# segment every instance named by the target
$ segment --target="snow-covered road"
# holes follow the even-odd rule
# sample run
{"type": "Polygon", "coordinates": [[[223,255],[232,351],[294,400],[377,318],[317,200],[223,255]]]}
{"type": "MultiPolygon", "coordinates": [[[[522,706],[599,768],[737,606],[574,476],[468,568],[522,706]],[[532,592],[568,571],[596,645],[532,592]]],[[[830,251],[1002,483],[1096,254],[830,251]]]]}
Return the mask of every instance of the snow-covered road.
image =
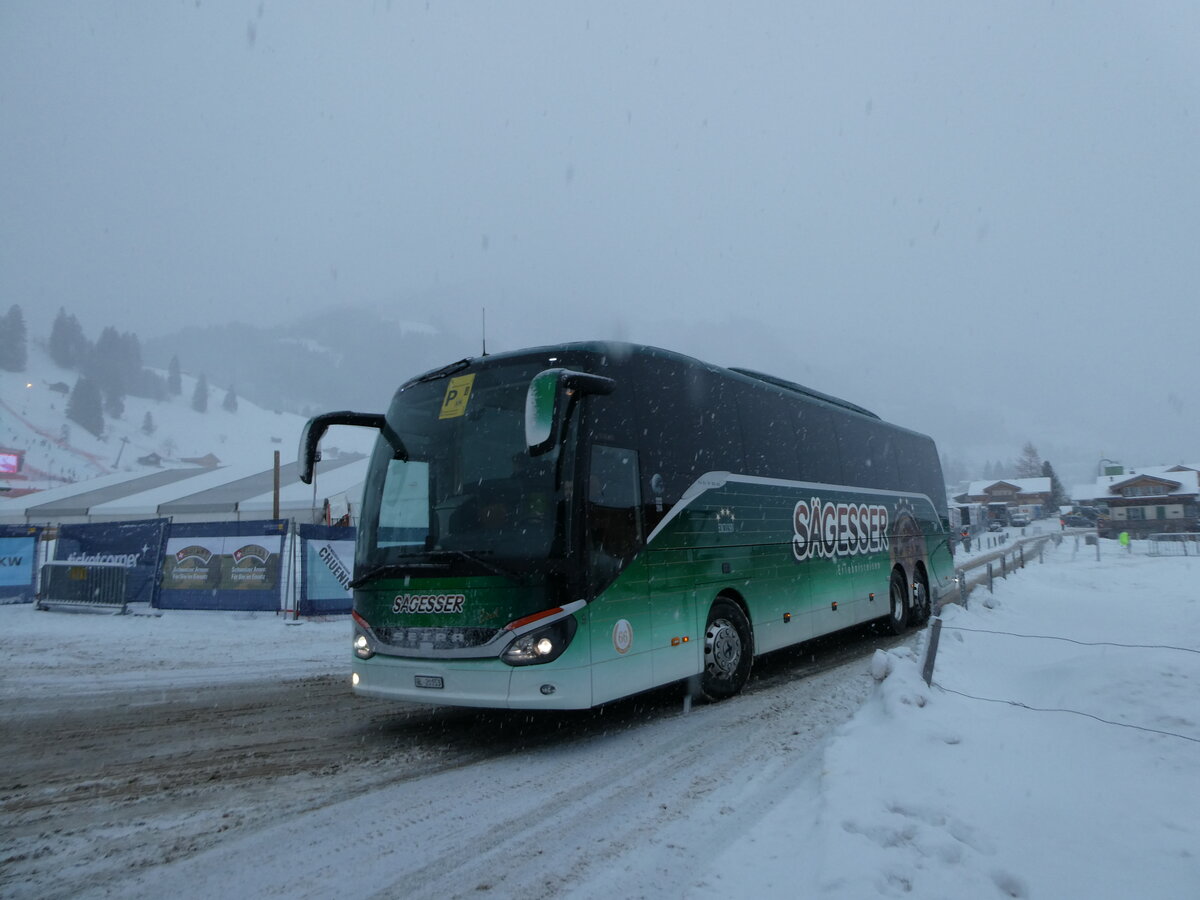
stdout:
{"type": "MultiPolygon", "coordinates": [[[[229,681],[238,667],[222,652],[215,685],[200,685],[195,668],[165,669],[156,688],[154,655],[102,689],[103,677],[70,689],[72,666],[46,667],[31,687],[36,703],[4,698],[3,893],[15,896],[333,896],[350,886],[366,896],[447,897],[494,890],[496,896],[608,895],[614,877],[626,894],[671,892],[691,883],[717,850],[763,815],[817,765],[815,754],[835,726],[848,720],[873,684],[866,663],[877,646],[899,646],[897,639],[863,630],[761,661],[748,691],[734,703],[695,706],[685,715],[679,690],[665,690],[589,712],[545,715],[404,706],[354,697],[340,674],[289,680],[229,681]],[[138,671],[145,684],[129,688],[138,671]]],[[[120,632],[164,632],[164,620],[87,617],[5,609],[17,632],[56,621],[82,639],[91,628],[118,646],[120,632]]],[[[288,640],[326,635],[345,650],[345,624],[311,623],[294,629],[268,617],[225,618],[225,626],[247,631],[224,642],[239,651],[252,650],[260,630],[288,640]]],[[[201,642],[200,614],[188,615],[195,627],[182,643],[201,642]]]]}

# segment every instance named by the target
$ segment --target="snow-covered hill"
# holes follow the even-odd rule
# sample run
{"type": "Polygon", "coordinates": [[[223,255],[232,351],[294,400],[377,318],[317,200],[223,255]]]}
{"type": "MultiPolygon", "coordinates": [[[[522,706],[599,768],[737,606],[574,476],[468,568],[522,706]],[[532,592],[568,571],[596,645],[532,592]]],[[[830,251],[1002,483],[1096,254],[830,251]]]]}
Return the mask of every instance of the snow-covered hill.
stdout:
{"type": "MultiPolygon", "coordinates": [[[[273,464],[273,452],[278,449],[284,462],[295,459],[299,434],[305,418],[297,414],[264,409],[239,396],[235,412],[221,407],[228,389],[215,378],[211,379],[206,413],[191,408],[197,379],[183,374],[181,394],[162,402],[127,395],[122,417],[105,416],[104,434],[97,438],[66,416],[69,392],[78,379],[78,372],[56,366],[42,347],[30,342],[26,372],[0,372],[0,448],[25,451],[23,478],[10,478],[2,483],[14,490],[43,489],[118,471],[152,470],[156,466],[190,465],[189,460],[214,457],[219,465],[260,463],[265,470],[273,464]]],[[[340,447],[323,447],[326,455],[337,449],[366,453],[370,445],[370,435],[345,429],[331,436],[340,447]]]]}
{"type": "Polygon", "coordinates": [[[477,339],[467,341],[436,326],[363,307],[342,307],[288,322],[230,322],[197,327],[146,341],[143,357],[147,362],[166,367],[175,356],[184,370],[219,378],[236,386],[239,396],[250,397],[263,406],[305,414],[326,409],[360,408],[378,411],[385,407],[396,389],[405,379],[479,351],[477,339]]]}

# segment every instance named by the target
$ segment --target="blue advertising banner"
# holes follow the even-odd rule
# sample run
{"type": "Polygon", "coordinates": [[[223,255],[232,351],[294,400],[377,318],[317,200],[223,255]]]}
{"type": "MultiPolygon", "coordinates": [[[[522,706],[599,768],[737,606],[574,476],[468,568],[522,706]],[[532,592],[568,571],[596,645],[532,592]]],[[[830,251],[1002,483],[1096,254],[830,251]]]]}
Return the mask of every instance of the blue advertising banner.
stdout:
{"type": "Polygon", "coordinates": [[[54,560],[87,563],[122,563],[127,569],[125,602],[155,605],[158,598],[158,585],[169,523],[165,518],[124,522],[62,525],[59,529],[54,560]]]}
{"type": "Polygon", "coordinates": [[[352,527],[310,525],[300,524],[299,531],[301,542],[301,587],[297,613],[304,615],[318,615],[351,612],[352,596],[349,586],[353,564],[356,528],[352,527]]]}
{"type": "Polygon", "coordinates": [[[162,608],[253,611],[276,611],[280,609],[281,553],[289,523],[283,519],[239,522],[172,524],[167,542],[159,603],[162,608]]]}
{"type": "Polygon", "coordinates": [[[0,604],[32,602],[36,590],[37,550],[41,528],[37,526],[0,526],[0,604]]]}

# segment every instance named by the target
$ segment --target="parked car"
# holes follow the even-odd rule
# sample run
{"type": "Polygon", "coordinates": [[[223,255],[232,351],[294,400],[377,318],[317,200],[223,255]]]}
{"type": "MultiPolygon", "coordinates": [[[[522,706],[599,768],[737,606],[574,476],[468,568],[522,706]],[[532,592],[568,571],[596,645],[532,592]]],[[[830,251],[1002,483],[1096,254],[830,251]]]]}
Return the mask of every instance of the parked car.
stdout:
{"type": "Polygon", "coordinates": [[[1028,526],[1030,523],[1030,519],[1026,516],[1022,514],[1015,514],[1017,515],[1010,516],[1009,523],[1011,527],[1017,527],[1022,528],[1028,526]]]}
{"type": "Polygon", "coordinates": [[[1004,524],[998,521],[992,521],[988,523],[988,532],[998,532],[1003,531],[1005,527],[1004,524]]]}
{"type": "Polygon", "coordinates": [[[1095,523],[1085,516],[1072,514],[1064,517],[1063,521],[1065,526],[1070,527],[1094,527],[1095,523]]]}

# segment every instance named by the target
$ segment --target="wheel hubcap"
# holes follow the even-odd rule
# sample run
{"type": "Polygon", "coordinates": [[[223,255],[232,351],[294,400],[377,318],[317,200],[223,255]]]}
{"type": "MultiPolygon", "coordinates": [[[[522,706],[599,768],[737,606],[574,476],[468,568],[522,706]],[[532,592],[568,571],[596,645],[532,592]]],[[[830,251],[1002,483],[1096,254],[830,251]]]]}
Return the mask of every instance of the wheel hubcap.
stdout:
{"type": "Polygon", "coordinates": [[[737,670],[742,654],[742,643],[737,630],[726,620],[720,619],[711,623],[706,634],[705,655],[706,667],[715,674],[725,677],[731,677],[737,670]]]}
{"type": "Polygon", "coordinates": [[[903,589],[893,584],[892,593],[892,609],[891,611],[893,619],[899,622],[904,618],[904,607],[905,599],[903,589]]]}

